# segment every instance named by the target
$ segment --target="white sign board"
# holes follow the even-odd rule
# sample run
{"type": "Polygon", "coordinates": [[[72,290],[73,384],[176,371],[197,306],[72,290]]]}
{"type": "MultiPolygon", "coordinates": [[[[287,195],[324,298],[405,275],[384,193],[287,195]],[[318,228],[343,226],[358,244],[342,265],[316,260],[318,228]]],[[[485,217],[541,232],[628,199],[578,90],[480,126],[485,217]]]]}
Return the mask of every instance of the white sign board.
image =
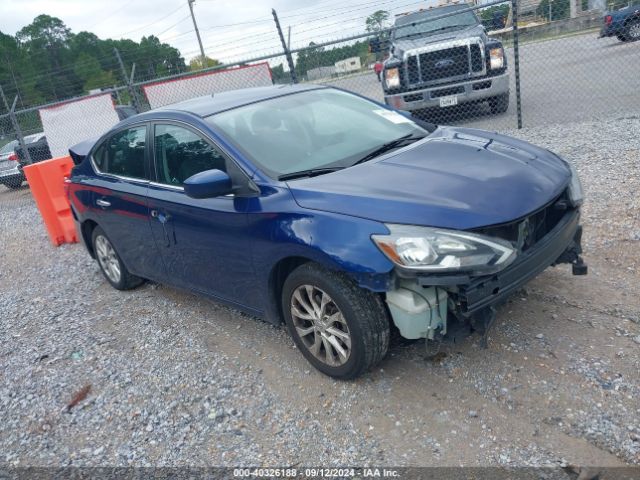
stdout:
{"type": "Polygon", "coordinates": [[[142,87],[152,109],[201,96],[227,91],[252,87],[269,86],[273,84],[270,69],[267,62],[198,74],[188,77],[170,80],[149,84],[142,87]]]}
{"type": "Polygon", "coordinates": [[[69,155],[68,149],[81,142],[101,135],[115,125],[119,120],[110,94],[102,94],[78,100],[73,100],[56,106],[43,108],[39,110],[44,132],[53,158],[69,155]]]}

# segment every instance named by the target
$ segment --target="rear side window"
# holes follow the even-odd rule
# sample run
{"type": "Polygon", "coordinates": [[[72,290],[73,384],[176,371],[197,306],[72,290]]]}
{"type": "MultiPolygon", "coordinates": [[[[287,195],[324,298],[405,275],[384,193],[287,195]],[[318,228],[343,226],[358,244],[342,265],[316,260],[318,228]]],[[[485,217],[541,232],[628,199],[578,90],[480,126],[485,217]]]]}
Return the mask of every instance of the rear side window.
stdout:
{"type": "Polygon", "coordinates": [[[188,177],[207,170],[216,169],[227,172],[227,162],[222,153],[214,146],[199,135],[188,129],[179,126],[159,124],[155,126],[154,138],[156,169],[159,183],[170,185],[181,186],[188,177]]]}
{"type": "Polygon", "coordinates": [[[100,172],[115,175],[137,179],[146,179],[145,168],[145,158],[146,126],[139,126],[118,132],[100,146],[93,155],[94,161],[100,172]]]}

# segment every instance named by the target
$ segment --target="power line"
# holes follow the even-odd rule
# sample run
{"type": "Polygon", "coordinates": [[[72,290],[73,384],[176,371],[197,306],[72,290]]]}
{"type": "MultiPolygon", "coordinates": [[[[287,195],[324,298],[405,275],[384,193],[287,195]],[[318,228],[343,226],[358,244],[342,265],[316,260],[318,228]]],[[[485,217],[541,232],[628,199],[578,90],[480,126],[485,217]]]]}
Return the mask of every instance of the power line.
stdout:
{"type": "Polygon", "coordinates": [[[121,37],[137,31],[143,30],[160,22],[169,17],[175,13],[180,9],[184,7],[184,4],[180,4],[176,9],[171,11],[171,12],[156,20],[148,24],[138,28],[129,31],[114,35],[114,37],[121,37]]]}

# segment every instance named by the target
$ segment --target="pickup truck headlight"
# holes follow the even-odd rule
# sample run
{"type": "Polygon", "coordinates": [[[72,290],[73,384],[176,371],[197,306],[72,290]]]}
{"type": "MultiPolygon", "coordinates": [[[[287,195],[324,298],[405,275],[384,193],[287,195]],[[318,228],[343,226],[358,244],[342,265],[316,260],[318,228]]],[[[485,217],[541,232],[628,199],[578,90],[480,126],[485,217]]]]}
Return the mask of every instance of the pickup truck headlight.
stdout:
{"type": "Polygon", "coordinates": [[[516,252],[511,243],[503,240],[467,232],[435,228],[404,225],[386,224],[390,232],[388,235],[372,235],[372,240],[388,258],[401,268],[424,272],[437,273],[458,272],[495,273],[512,263],[516,256],[516,252]]]}
{"type": "Polygon", "coordinates": [[[495,48],[491,48],[489,52],[490,60],[490,68],[493,70],[501,69],[504,65],[504,51],[502,47],[495,48]]]}
{"type": "Polygon", "coordinates": [[[583,204],[584,198],[583,190],[581,182],[577,171],[572,163],[565,160],[570,169],[571,173],[571,180],[568,189],[569,199],[575,208],[583,204]]]}
{"type": "Polygon", "coordinates": [[[400,86],[400,76],[398,68],[392,68],[385,70],[385,80],[387,88],[396,88],[400,86]]]}

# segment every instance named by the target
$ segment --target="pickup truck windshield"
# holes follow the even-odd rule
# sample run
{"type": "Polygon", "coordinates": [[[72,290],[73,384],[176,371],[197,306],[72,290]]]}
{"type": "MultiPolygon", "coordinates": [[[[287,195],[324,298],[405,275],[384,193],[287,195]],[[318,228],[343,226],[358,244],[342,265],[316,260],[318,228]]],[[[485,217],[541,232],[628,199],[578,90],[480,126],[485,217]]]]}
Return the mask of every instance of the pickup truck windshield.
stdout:
{"type": "Polygon", "coordinates": [[[259,168],[273,178],[290,177],[294,172],[309,171],[316,175],[351,166],[364,156],[384,145],[401,137],[423,137],[431,133],[410,119],[397,112],[385,108],[373,102],[343,91],[329,88],[322,88],[283,96],[236,108],[207,117],[206,121],[212,124],[259,168]]]}
{"type": "Polygon", "coordinates": [[[393,38],[398,39],[421,36],[441,31],[452,30],[473,26],[479,23],[477,18],[474,13],[470,11],[442,18],[427,22],[426,20],[459,10],[465,10],[470,7],[467,5],[453,5],[411,14],[397,18],[395,24],[397,28],[394,33],[393,38]],[[416,24],[416,22],[425,22],[421,23],[416,24]]]}

